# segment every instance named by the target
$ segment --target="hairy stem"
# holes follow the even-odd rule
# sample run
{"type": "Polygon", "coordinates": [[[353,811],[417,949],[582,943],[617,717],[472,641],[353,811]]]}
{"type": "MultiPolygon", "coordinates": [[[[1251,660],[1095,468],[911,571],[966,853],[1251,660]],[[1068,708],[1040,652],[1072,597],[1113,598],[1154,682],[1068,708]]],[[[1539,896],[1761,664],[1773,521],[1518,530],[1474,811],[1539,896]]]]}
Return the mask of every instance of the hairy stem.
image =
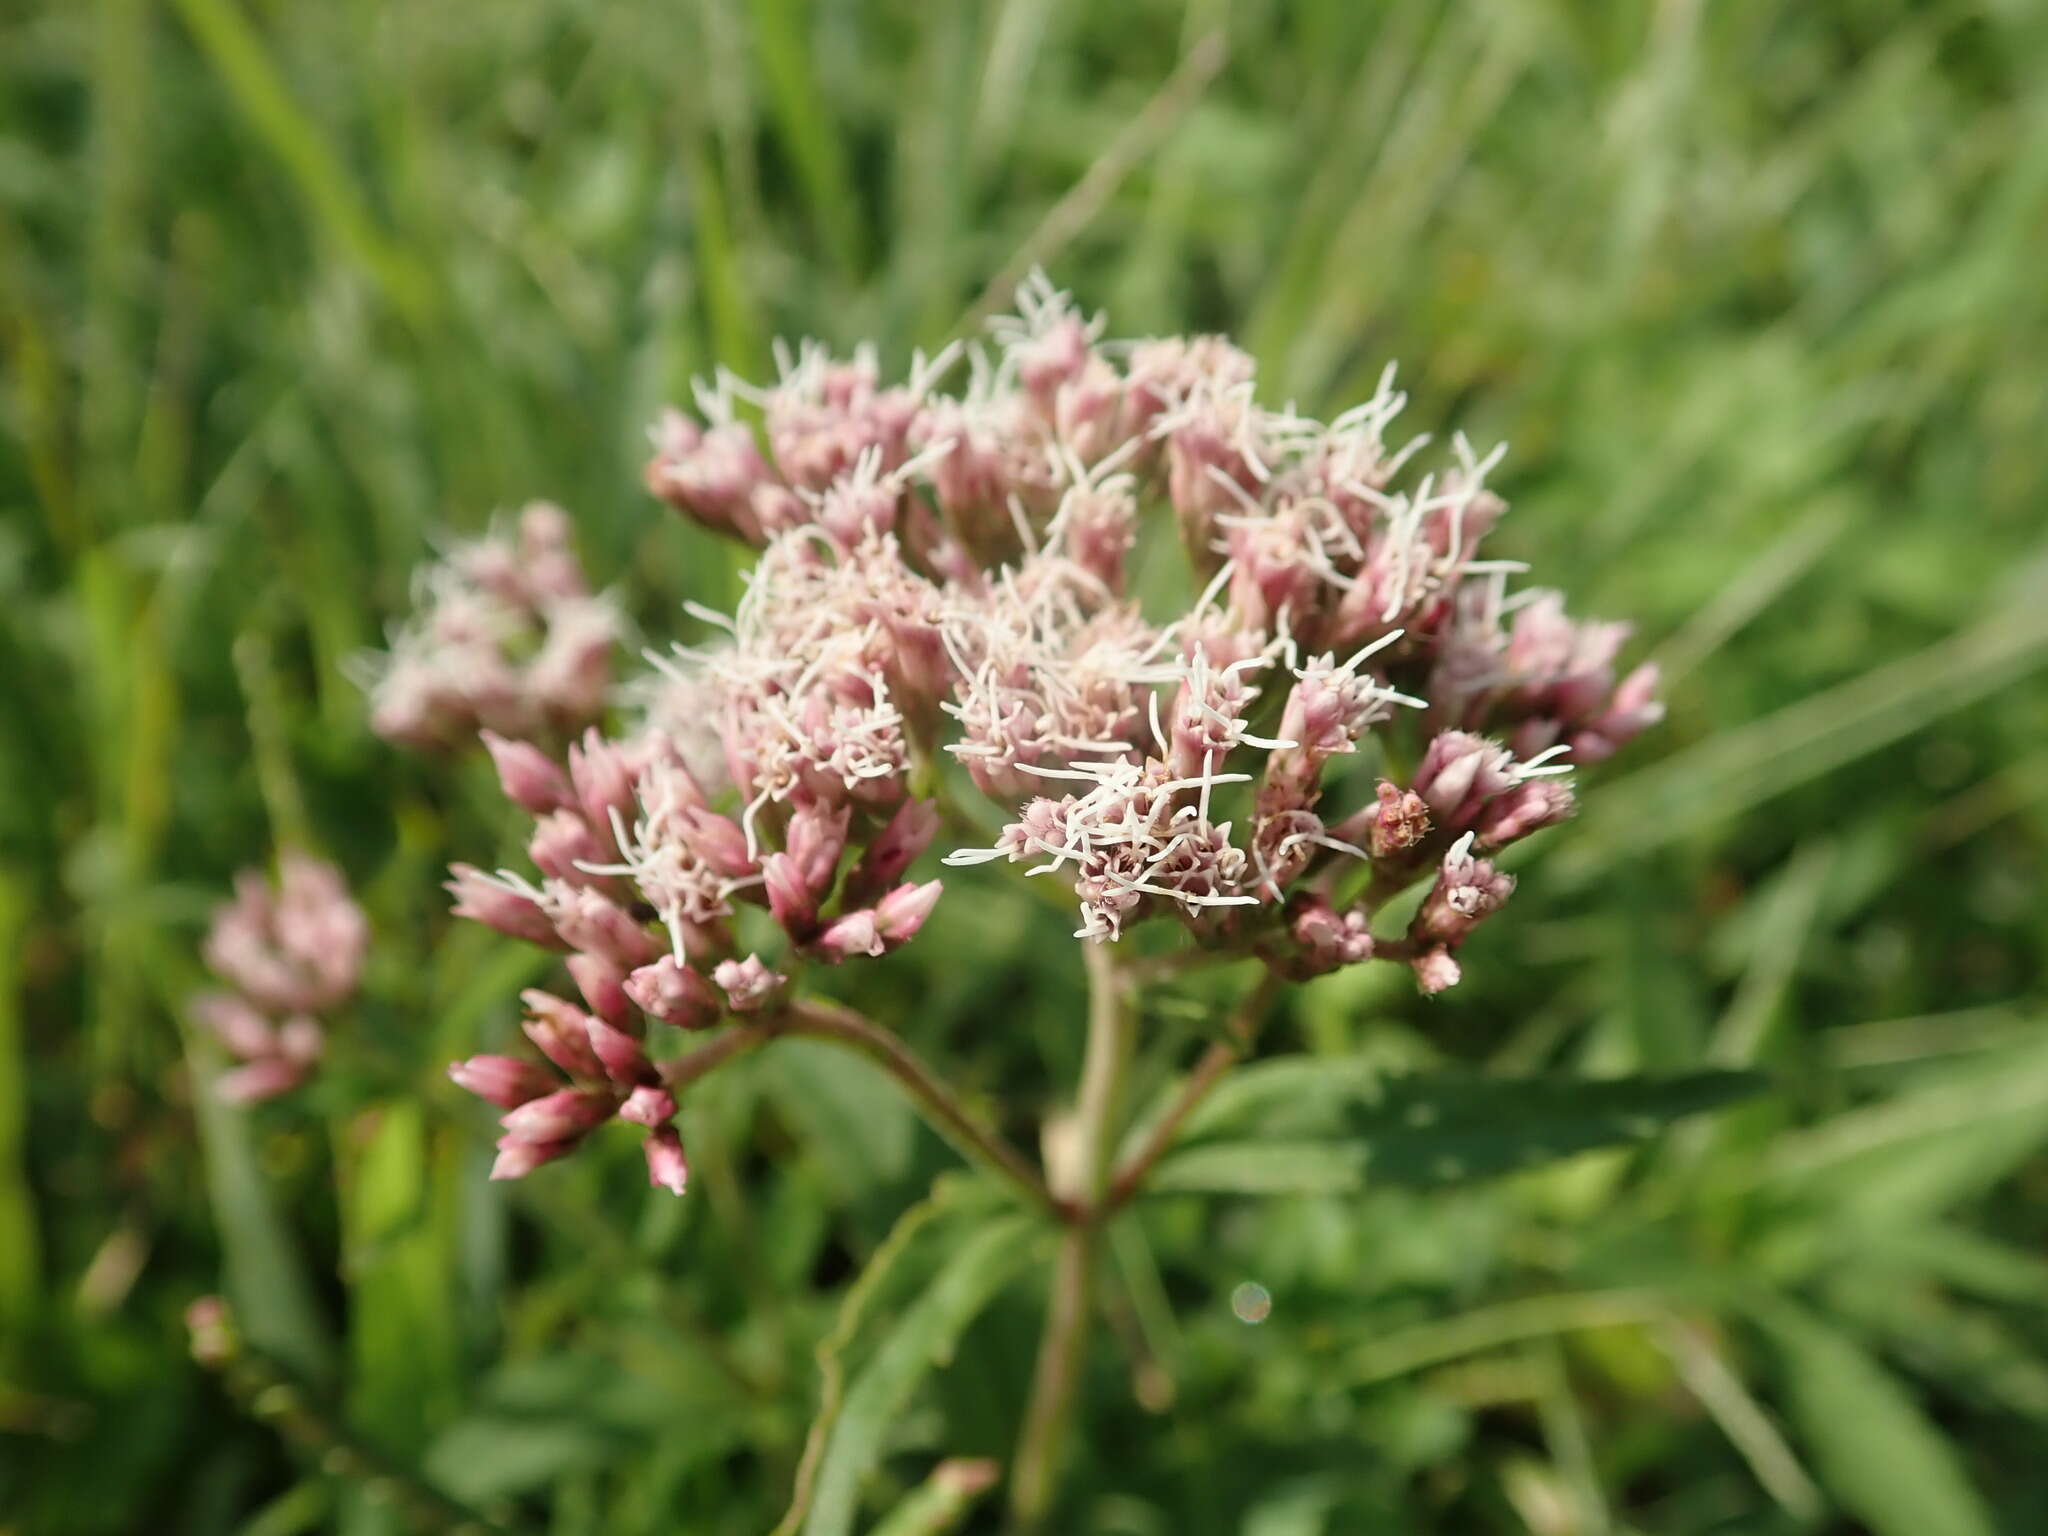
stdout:
{"type": "Polygon", "coordinates": [[[1084,944],[1090,990],[1089,1020],[1071,1160],[1062,1192],[1077,1202],[1083,1215],[1062,1234],[1051,1283],[1050,1301],[1011,1480],[1011,1513],[1015,1526],[1024,1532],[1040,1528],[1051,1507],[1074,1416],[1074,1406],[1085,1353],[1100,1219],[1133,1046],[1133,1023],[1126,978],[1119,974],[1109,944],[1084,944]]]}

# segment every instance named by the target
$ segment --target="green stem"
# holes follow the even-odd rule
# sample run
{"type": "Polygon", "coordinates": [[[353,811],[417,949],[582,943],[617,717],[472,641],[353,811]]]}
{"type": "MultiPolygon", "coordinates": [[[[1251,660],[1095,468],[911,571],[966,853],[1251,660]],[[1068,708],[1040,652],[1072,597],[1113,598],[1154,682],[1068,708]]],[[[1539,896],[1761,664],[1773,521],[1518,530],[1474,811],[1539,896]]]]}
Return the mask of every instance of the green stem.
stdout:
{"type": "Polygon", "coordinates": [[[1050,1510],[1074,1417],[1074,1407],[1087,1341],[1093,1274],[1111,1153],[1119,1127],[1134,1038],[1127,980],[1117,970],[1111,945],[1089,944],[1083,946],[1090,988],[1088,1032],[1078,1103],[1072,1159],[1062,1193],[1077,1203],[1082,1214],[1061,1236],[1052,1279],[1048,1311],[1015,1460],[1010,1492],[1012,1522],[1019,1531],[1039,1530],[1050,1510]]]}
{"type": "Polygon", "coordinates": [[[1174,1101],[1151,1127],[1141,1145],[1115,1174],[1102,1198],[1102,1213],[1112,1213],[1137,1195],[1154,1166],[1172,1146],[1184,1121],[1253,1045],[1266,1012],[1279,988],[1281,977],[1269,970],[1237,1007],[1222,1038],[1213,1041],[1200,1058],[1174,1101]]]}

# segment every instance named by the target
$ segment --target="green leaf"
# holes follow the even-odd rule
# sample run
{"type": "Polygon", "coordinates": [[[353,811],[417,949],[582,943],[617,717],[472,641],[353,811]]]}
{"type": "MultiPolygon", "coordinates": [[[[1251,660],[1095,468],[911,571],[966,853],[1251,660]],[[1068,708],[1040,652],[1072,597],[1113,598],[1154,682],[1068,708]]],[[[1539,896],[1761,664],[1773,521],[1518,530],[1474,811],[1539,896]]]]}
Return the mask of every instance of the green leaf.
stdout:
{"type": "Polygon", "coordinates": [[[923,1296],[906,1312],[853,1382],[820,1465],[812,1510],[804,1528],[805,1536],[849,1536],[855,1516],[860,1482],[881,1456],[884,1441],[922,1377],[949,1357],[962,1331],[1025,1262],[1038,1226],[1027,1216],[1007,1216],[988,1223],[960,1243],[923,1296]]]}
{"type": "Polygon", "coordinates": [[[212,1089],[219,1070],[218,1053],[202,1040],[188,1034],[188,1056],[198,1088],[193,1097],[210,1201],[221,1241],[224,1269],[223,1286],[240,1326],[254,1344],[312,1382],[323,1383],[332,1378],[335,1354],[292,1237],[273,1204],[256,1159],[247,1111],[225,1104],[212,1089]]]}
{"type": "Polygon", "coordinates": [[[1858,1224],[1879,1221],[1901,1225],[1940,1213],[1994,1185],[2031,1157],[2048,1137],[2048,1045],[2039,1038],[1919,1072],[1889,1096],[1831,1117],[1776,1143],[1764,1172],[1769,1183],[1798,1190],[1834,1210],[1852,1212],[1858,1224]]]}
{"type": "Polygon", "coordinates": [[[1792,1308],[1773,1308],[1762,1317],[1784,1358],[1791,1415],[1808,1444],[1816,1471],[1837,1500],[1881,1536],[1991,1536],[1996,1528],[1989,1510],[1968,1478],[1955,1448],[1922,1411],[1907,1388],[1849,1336],[1792,1308]]]}
{"type": "Polygon", "coordinates": [[[620,1452],[617,1440],[602,1424],[585,1418],[532,1419],[491,1414],[463,1417],[437,1437],[424,1459],[423,1471],[436,1486],[463,1501],[480,1503],[545,1485],[566,1473],[602,1467],[620,1452]]]}
{"type": "Polygon", "coordinates": [[[916,1130],[916,1116],[894,1084],[868,1059],[826,1042],[791,1039],[762,1056],[755,1068],[780,1112],[802,1131],[808,1144],[819,1152],[822,1170],[849,1195],[902,1178],[909,1166],[916,1130]]]}
{"type": "Polygon", "coordinates": [[[1670,1077],[1504,1079],[1462,1074],[1431,1074],[1388,1078],[1321,1060],[1293,1059],[1248,1068],[1224,1086],[1191,1126],[1199,1139],[1161,1162],[1149,1188],[1251,1193],[1344,1192],[1362,1187],[1367,1178],[1423,1185],[1454,1183],[1526,1168],[1598,1147],[1639,1143],[1658,1135],[1672,1120],[1727,1104],[1760,1088],[1763,1080],[1752,1073],[1713,1071],[1670,1077]],[[1198,1137],[1222,1126],[1257,1130],[1257,1137],[1210,1141],[1198,1137]]]}

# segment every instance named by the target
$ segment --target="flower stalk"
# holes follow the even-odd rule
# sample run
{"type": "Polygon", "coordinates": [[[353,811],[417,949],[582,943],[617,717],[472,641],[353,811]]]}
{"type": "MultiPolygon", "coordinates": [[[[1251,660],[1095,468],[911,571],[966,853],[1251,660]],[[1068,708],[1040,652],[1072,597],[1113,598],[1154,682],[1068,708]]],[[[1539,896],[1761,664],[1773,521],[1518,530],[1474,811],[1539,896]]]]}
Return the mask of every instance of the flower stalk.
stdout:
{"type": "Polygon", "coordinates": [[[1110,945],[1084,947],[1089,985],[1089,1018],[1070,1167],[1065,1171],[1080,1212],[1060,1238],[1051,1285],[1049,1304],[1011,1482],[1011,1511],[1017,1527],[1027,1531],[1039,1528],[1050,1510],[1071,1432],[1077,1389],[1085,1357],[1101,1223],[1109,1212],[1105,1197],[1134,1043],[1134,1020],[1128,979],[1121,973],[1110,945]]]}

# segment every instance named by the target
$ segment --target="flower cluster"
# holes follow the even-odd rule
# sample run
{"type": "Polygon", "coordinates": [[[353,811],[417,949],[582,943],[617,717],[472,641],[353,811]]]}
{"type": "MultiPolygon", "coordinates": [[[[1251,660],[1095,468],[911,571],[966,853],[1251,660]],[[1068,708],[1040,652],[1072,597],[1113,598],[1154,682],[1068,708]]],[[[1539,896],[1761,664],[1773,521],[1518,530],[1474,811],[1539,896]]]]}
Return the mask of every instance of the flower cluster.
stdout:
{"type": "Polygon", "coordinates": [[[1109,943],[1154,916],[1178,919],[1205,949],[1250,955],[1295,978],[1378,957],[1408,964],[1426,992],[1457,981],[1459,948],[1513,888],[1490,857],[1572,813],[1571,768],[1606,756],[1659,717],[1653,668],[1615,677],[1624,627],[1573,622],[1554,593],[1508,591],[1515,564],[1479,555],[1506,506],[1486,483],[1499,458],[1454,439],[1448,464],[1417,478],[1404,473],[1426,439],[1394,447],[1387,435],[1404,402],[1388,370],[1372,399],[1326,423],[1260,404],[1252,359],[1213,336],[1110,343],[1065,297],[1034,278],[988,350],[949,351],[888,385],[871,350],[842,361],[807,343],[765,390],[723,376],[697,390],[698,418],[670,410],[655,427],[647,486],[678,511],[761,550],[733,615],[691,610],[718,630],[709,643],[659,658],[639,727],[615,741],[590,733],[559,761],[530,727],[486,733],[508,796],[535,817],[531,875],[455,869],[458,912],[566,953],[585,1006],[530,992],[527,1031],[554,1068],[487,1056],[457,1066],[457,1079],[505,1110],[499,1172],[513,1177],[564,1152],[612,1117],[644,1126],[654,1182],[681,1186],[672,1077],[644,1052],[649,1020],[696,1030],[734,1013],[772,1011],[797,966],[884,953],[918,931],[940,890],[902,877],[937,831],[946,782],[956,771],[1003,809],[992,845],[953,850],[948,865],[1009,861],[1072,882],[1083,939],[1109,943]],[[1142,535],[1157,506],[1201,590],[1173,615],[1148,615],[1132,591],[1142,535]],[[1434,876],[1403,933],[1373,932],[1391,898],[1434,876]],[[751,908],[781,935],[766,958],[736,942],[751,908]],[[938,387],[964,366],[958,394],[938,387]]]}
{"type": "Polygon", "coordinates": [[[568,736],[599,719],[605,707],[611,679],[611,651],[622,630],[617,610],[605,596],[592,594],[571,544],[568,515],[552,504],[532,503],[520,513],[514,532],[498,530],[451,548],[443,560],[422,570],[416,580],[415,614],[392,638],[390,652],[366,659],[372,729],[388,740],[417,748],[440,749],[468,745],[482,728],[519,736],[568,736]]]}
{"type": "MultiPolygon", "coordinates": [[[[1556,592],[1508,592],[1516,564],[1480,556],[1506,505],[1487,485],[1501,453],[1479,455],[1459,436],[1440,470],[1407,473],[1426,439],[1389,443],[1403,401],[1389,369],[1373,398],[1326,423],[1260,404],[1253,359],[1218,337],[1113,342],[1040,278],[1027,284],[992,353],[969,351],[961,393],[937,392],[954,358],[915,363],[906,384],[884,386],[871,352],[842,363],[808,345],[764,391],[724,378],[699,393],[702,425],[672,411],[657,430],[647,482],[667,502],[708,525],[765,546],[749,602],[774,612],[755,623],[820,624],[883,641],[876,673],[893,663],[920,704],[933,697],[958,726],[946,748],[1013,817],[992,847],[955,851],[948,863],[1011,859],[1073,880],[1084,938],[1112,941],[1145,916],[1174,914],[1208,946],[1241,949],[1299,976],[1378,954],[1407,961],[1432,992],[1456,979],[1455,950],[1512,885],[1481,856],[1571,815],[1570,769],[1605,757],[1660,716],[1653,667],[1615,677],[1626,626],[1571,621],[1556,592]],[[1186,610],[1161,623],[1132,601],[1126,574],[1149,505],[1162,502],[1204,589],[1186,610]],[[1404,935],[1375,942],[1370,927],[1380,904],[1433,871],[1437,887],[1404,935]],[[791,567],[860,568],[861,601],[819,580],[793,581],[791,567]],[[1380,773],[1361,803],[1330,805],[1358,759],[1380,773]],[[1417,737],[1418,766],[1399,773],[1402,745],[1417,737]]],[[[707,658],[691,682],[732,677],[730,660],[707,658]]],[[[800,753],[812,729],[787,710],[798,736],[785,749],[800,753]]],[[[727,750],[757,733],[738,717],[727,750]]]]}
{"type": "MultiPolygon", "coordinates": [[[[597,1126],[615,1118],[642,1126],[651,1182],[680,1192],[687,1176],[670,1081],[643,1049],[653,1023],[690,1031],[775,1008],[788,976],[737,942],[743,908],[763,913],[780,933],[784,967],[880,955],[912,938],[930,913],[941,886],[901,879],[938,829],[934,807],[906,794],[906,721],[888,681],[903,674],[881,656],[884,640],[815,623],[793,625],[782,608],[746,603],[733,623],[733,644],[716,651],[726,784],[739,786],[738,816],[721,811],[670,733],[654,727],[611,741],[592,730],[558,762],[538,745],[485,733],[507,797],[536,819],[527,848],[537,876],[456,866],[450,886],[458,912],[523,940],[565,952],[581,1006],[540,990],[526,992],[528,1036],[555,1070],[506,1056],[478,1056],[451,1069],[456,1081],[504,1110],[495,1177],[517,1177],[570,1151],[597,1126]]],[[[792,571],[788,579],[829,588],[859,582],[859,562],[829,560],[792,571]]]]}
{"type": "Polygon", "coordinates": [[[232,1102],[247,1103],[275,1097],[299,1085],[322,1056],[325,1036],[316,1016],[345,1004],[356,992],[369,937],[368,924],[335,867],[300,853],[284,854],[275,888],[261,871],[247,870],[237,877],[235,898],[217,909],[202,953],[209,967],[230,989],[198,995],[190,1004],[194,1015],[211,1029],[240,1064],[219,1078],[215,1091],[232,1102]]]}

